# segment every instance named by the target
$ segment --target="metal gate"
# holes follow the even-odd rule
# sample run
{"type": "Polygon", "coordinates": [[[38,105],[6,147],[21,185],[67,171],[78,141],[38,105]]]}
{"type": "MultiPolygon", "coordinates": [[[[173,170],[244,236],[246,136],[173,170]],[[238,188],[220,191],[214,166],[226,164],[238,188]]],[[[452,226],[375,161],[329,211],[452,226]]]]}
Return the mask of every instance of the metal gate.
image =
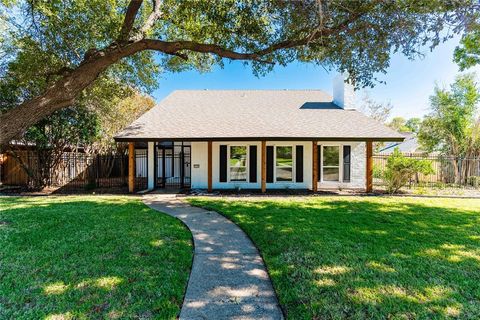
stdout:
{"type": "Polygon", "coordinates": [[[162,142],[156,144],[155,151],[156,151],[155,162],[155,187],[160,188],[190,188],[191,180],[191,145],[186,145],[182,142],[162,142]]]}

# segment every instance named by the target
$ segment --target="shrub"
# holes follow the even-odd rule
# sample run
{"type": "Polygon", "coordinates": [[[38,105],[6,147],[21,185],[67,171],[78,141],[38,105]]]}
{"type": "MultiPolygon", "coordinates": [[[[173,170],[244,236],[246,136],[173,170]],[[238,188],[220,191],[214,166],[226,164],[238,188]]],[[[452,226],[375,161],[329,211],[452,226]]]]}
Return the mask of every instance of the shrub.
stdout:
{"type": "Polygon", "coordinates": [[[378,179],[383,179],[384,173],[382,169],[378,164],[374,164],[373,169],[373,178],[378,179]]]}
{"type": "Polygon", "coordinates": [[[391,193],[396,193],[401,187],[405,186],[408,182],[415,174],[420,173],[425,175],[434,173],[431,161],[427,160],[410,158],[406,157],[400,152],[398,148],[395,148],[394,152],[387,158],[387,163],[383,175],[383,177],[387,185],[387,192],[391,193]]]}
{"type": "Polygon", "coordinates": [[[468,178],[468,184],[474,187],[475,188],[480,188],[480,176],[472,176],[468,178]]]}

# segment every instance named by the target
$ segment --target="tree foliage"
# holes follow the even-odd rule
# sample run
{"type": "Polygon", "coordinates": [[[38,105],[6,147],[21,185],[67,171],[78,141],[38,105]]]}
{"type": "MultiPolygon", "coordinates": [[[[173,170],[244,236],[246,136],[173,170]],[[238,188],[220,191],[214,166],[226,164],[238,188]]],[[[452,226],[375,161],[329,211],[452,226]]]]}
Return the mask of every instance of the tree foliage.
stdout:
{"type": "Polygon", "coordinates": [[[9,147],[9,151],[17,160],[22,168],[32,180],[34,188],[41,188],[47,185],[51,176],[52,171],[58,168],[67,149],[73,151],[88,144],[93,142],[98,133],[98,126],[97,117],[89,112],[85,107],[77,106],[59,110],[50,115],[28,129],[24,135],[14,144],[9,147]],[[26,148],[33,150],[34,157],[34,161],[29,161],[23,157],[19,151],[26,148]]]}
{"type": "Polygon", "coordinates": [[[388,124],[388,126],[397,131],[403,133],[417,133],[419,130],[422,120],[419,118],[415,117],[407,119],[399,116],[398,117],[394,117],[388,124]]]}
{"type": "Polygon", "coordinates": [[[427,151],[438,151],[445,155],[453,157],[452,163],[454,168],[455,180],[458,184],[467,175],[468,166],[462,168],[460,159],[474,157],[480,155],[480,120],[478,114],[478,103],[480,100],[480,93],[475,78],[475,74],[465,74],[457,77],[454,83],[450,86],[450,90],[440,88],[436,86],[434,94],[430,97],[431,107],[431,113],[427,115],[423,121],[418,134],[419,140],[423,148],[427,151]]]}
{"type": "Polygon", "coordinates": [[[99,0],[57,0],[49,1],[3,0],[0,10],[0,28],[5,31],[0,37],[2,46],[0,76],[2,80],[12,78],[26,94],[17,95],[14,108],[0,114],[0,144],[4,144],[30,126],[54,111],[73,105],[85,90],[101,79],[114,79],[146,92],[158,84],[158,72],[162,70],[181,71],[188,69],[209,70],[215,65],[222,65],[228,60],[244,60],[258,75],[272,70],[274,64],[285,65],[293,61],[314,62],[327,68],[347,71],[357,87],[375,85],[375,73],[386,71],[391,53],[401,52],[411,59],[421,55],[418,48],[427,43],[433,47],[445,39],[443,30],[446,25],[452,31],[447,37],[464,29],[465,23],[479,12],[479,4],[476,0],[456,1],[322,1],[318,0],[300,1],[236,1],[232,0],[220,1],[192,0],[183,1],[99,0]],[[36,85],[31,89],[31,79],[36,85]]]}
{"type": "MultiPolygon", "coordinates": [[[[454,55],[454,60],[459,66],[462,71],[474,66],[480,64],[480,22],[476,22],[471,24],[468,31],[462,37],[460,41],[460,45],[455,48],[454,55]]],[[[478,19],[480,20],[480,16],[478,19]]]]}
{"type": "Polygon", "coordinates": [[[409,118],[405,123],[405,127],[407,128],[409,132],[418,133],[419,130],[421,125],[422,121],[421,119],[417,117],[412,117],[414,118],[409,118]]]}
{"type": "Polygon", "coordinates": [[[406,185],[413,176],[420,173],[426,175],[434,173],[433,167],[431,161],[422,159],[408,158],[401,153],[398,148],[395,148],[392,154],[387,159],[386,168],[382,174],[387,186],[387,192],[392,194],[398,192],[402,187],[406,185]]]}
{"type": "Polygon", "coordinates": [[[388,124],[389,127],[399,132],[408,132],[409,130],[406,126],[406,119],[402,117],[398,116],[396,117],[394,117],[388,124]]]}
{"type": "Polygon", "coordinates": [[[114,142],[114,136],[136,119],[154,106],[154,100],[149,96],[133,91],[129,96],[122,99],[115,98],[103,108],[97,111],[97,115],[99,122],[99,133],[97,137],[92,143],[91,148],[93,152],[105,155],[108,154],[122,154],[126,147],[125,144],[114,142]]]}
{"type": "Polygon", "coordinates": [[[435,87],[434,94],[430,97],[431,111],[425,118],[421,126],[419,133],[419,140],[426,151],[439,151],[444,154],[459,157],[471,156],[479,151],[477,146],[479,137],[478,132],[478,103],[480,100],[480,93],[475,78],[475,74],[465,74],[457,77],[454,83],[450,86],[450,90],[435,87]]]}

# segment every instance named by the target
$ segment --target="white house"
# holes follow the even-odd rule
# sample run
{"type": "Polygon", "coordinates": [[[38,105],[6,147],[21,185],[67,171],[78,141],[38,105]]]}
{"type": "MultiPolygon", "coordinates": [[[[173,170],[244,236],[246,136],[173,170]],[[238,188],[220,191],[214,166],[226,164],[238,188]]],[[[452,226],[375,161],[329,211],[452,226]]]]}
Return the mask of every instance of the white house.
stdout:
{"type": "MultiPolygon", "coordinates": [[[[344,83],[342,77],[337,77],[332,97],[321,90],[185,90],[175,91],[117,135],[116,141],[129,142],[132,156],[135,142],[147,144],[146,156],[148,188],[176,186],[206,189],[260,189],[264,191],[271,189],[309,189],[315,191],[319,189],[348,188],[371,190],[372,166],[372,141],[403,141],[404,137],[398,133],[355,110],[353,103],[353,87],[344,83]]],[[[132,163],[130,176],[132,189],[136,166],[132,163]]]]}

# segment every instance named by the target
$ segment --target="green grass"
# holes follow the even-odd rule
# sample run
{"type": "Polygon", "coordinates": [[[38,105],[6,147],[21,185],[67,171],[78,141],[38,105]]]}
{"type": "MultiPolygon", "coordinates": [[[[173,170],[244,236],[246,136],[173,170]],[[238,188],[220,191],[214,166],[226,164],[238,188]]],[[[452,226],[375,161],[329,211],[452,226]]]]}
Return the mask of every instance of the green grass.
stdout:
{"type": "Polygon", "coordinates": [[[92,319],[139,318],[174,319],[180,310],[191,266],[192,253],[191,234],[178,220],[150,209],[137,198],[121,196],[63,196],[59,197],[0,197],[0,319],[92,319]]]}
{"type": "Polygon", "coordinates": [[[224,201],[212,199],[194,198],[188,200],[193,204],[218,211],[230,218],[249,234],[260,250],[265,261],[281,304],[289,319],[439,319],[453,317],[465,319],[480,319],[480,200],[452,199],[341,197],[321,197],[304,200],[266,201],[224,201]]]}

